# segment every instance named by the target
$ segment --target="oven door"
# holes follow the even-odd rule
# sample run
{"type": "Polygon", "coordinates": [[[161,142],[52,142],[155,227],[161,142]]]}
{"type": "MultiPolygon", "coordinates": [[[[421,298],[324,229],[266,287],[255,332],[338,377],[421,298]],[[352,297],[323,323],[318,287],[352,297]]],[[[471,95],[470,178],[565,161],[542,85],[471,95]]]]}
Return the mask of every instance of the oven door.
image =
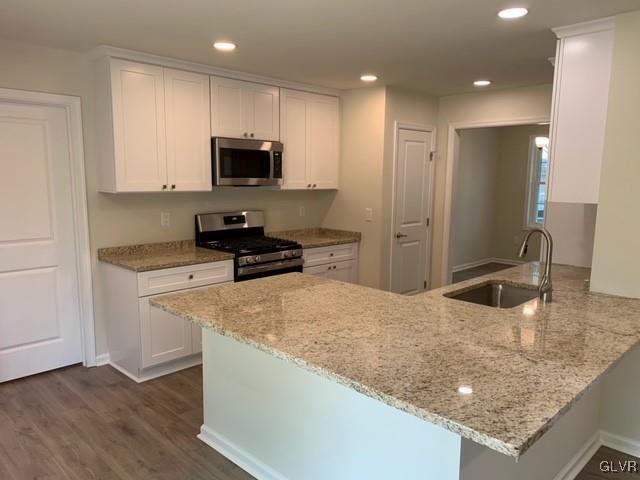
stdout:
{"type": "Polygon", "coordinates": [[[254,140],[247,140],[213,137],[212,142],[212,161],[213,185],[250,186],[277,185],[282,184],[282,143],[254,140]]]}
{"type": "Polygon", "coordinates": [[[303,271],[303,258],[291,259],[283,260],[261,264],[239,267],[236,270],[236,282],[286,273],[299,272],[303,271]]]}

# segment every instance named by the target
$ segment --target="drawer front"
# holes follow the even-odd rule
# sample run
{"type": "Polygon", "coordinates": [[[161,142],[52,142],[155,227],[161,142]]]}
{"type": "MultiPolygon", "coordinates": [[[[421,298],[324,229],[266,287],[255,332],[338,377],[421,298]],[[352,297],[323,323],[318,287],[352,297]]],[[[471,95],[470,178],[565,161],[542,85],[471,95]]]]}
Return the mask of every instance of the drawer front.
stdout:
{"type": "Polygon", "coordinates": [[[138,273],[138,294],[140,297],[196,287],[209,285],[224,282],[233,281],[233,260],[226,260],[226,261],[165,269],[147,272],[138,273]]]}
{"type": "Polygon", "coordinates": [[[357,258],[358,243],[351,243],[351,244],[347,244],[307,249],[303,250],[304,264],[305,268],[314,266],[327,264],[333,262],[349,260],[353,260],[357,258]]]}

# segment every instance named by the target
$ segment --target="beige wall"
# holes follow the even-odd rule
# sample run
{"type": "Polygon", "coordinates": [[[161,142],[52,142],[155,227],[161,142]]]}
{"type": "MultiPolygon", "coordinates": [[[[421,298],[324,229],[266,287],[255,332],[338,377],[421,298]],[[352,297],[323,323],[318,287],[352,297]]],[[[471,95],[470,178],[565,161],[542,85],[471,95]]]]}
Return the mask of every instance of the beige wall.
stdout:
{"type": "MultiPolygon", "coordinates": [[[[549,126],[533,125],[499,127],[499,147],[498,174],[496,199],[492,256],[505,259],[518,260],[517,252],[523,236],[524,218],[526,203],[530,146],[530,140],[532,136],[547,136],[549,132],[549,126]]],[[[540,237],[536,235],[531,240],[525,261],[531,261],[539,258],[540,246],[540,237]]]]}
{"type": "Polygon", "coordinates": [[[445,232],[445,224],[444,219],[446,184],[448,131],[450,124],[461,123],[482,123],[487,122],[498,123],[530,118],[550,118],[552,86],[548,85],[539,86],[461,95],[441,97],[439,102],[438,119],[436,179],[433,232],[434,238],[432,253],[432,281],[434,287],[441,284],[443,277],[443,239],[445,232]]]}
{"type": "Polygon", "coordinates": [[[372,87],[343,92],[342,99],[341,158],[340,171],[340,188],[329,208],[323,223],[324,227],[362,231],[362,241],[360,245],[359,280],[361,284],[379,288],[380,276],[380,262],[382,222],[382,201],[385,113],[385,87],[372,87]],[[365,221],[365,208],[373,208],[373,218],[371,222],[365,221]]]}
{"type": "Polygon", "coordinates": [[[640,298],[640,255],[637,248],[640,243],[640,216],[637,209],[640,204],[640,159],[638,138],[640,131],[640,56],[637,51],[640,44],[640,12],[634,12],[616,17],[616,24],[608,112],[594,249],[591,287],[594,291],[640,298]]]}
{"type": "Polygon", "coordinates": [[[194,238],[194,214],[198,212],[245,208],[265,209],[268,229],[294,228],[320,225],[336,192],[285,192],[232,188],[200,193],[103,194],[97,192],[96,136],[93,103],[93,67],[84,54],[0,40],[0,87],[39,91],[77,96],[81,97],[82,107],[91,249],[94,274],[94,293],[97,354],[107,352],[104,303],[97,271],[96,249],[104,246],[194,238]],[[160,211],[171,212],[171,227],[160,227],[160,211]],[[299,206],[305,206],[306,217],[298,217],[299,206]]]}
{"type": "Polygon", "coordinates": [[[390,242],[393,168],[395,143],[395,122],[435,126],[437,113],[437,101],[432,97],[392,87],[373,87],[343,92],[342,97],[342,133],[340,187],[323,222],[323,226],[362,231],[363,239],[360,246],[359,279],[361,284],[377,288],[389,289],[390,242]],[[373,208],[373,218],[371,222],[365,221],[365,208],[373,208]]]}
{"type": "MultiPolygon", "coordinates": [[[[548,126],[535,125],[465,129],[459,131],[460,143],[459,157],[455,172],[451,242],[452,265],[456,267],[490,258],[518,260],[517,251],[523,236],[531,136],[548,135],[548,126]]],[[[536,236],[530,240],[528,253],[524,260],[529,261],[539,258],[540,238],[536,236]]]]}
{"type": "Polygon", "coordinates": [[[457,267],[492,257],[493,253],[494,225],[496,210],[498,183],[498,154],[499,150],[498,129],[494,128],[463,129],[459,132],[460,146],[454,181],[451,238],[451,247],[452,265],[457,267]]]}
{"type": "Polygon", "coordinates": [[[389,290],[390,278],[391,238],[393,223],[392,214],[393,178],[396,146],[395,140],[395,128],[397,123],[410,124],[435,129],[437,122],[438,103],[436,98],[424,94],[412,92],[394,87],[386,87],[386,94],[384,153],[383,182],[382,235],[380,259],[381,263],[381,271],[380,288],[389,290]]]}

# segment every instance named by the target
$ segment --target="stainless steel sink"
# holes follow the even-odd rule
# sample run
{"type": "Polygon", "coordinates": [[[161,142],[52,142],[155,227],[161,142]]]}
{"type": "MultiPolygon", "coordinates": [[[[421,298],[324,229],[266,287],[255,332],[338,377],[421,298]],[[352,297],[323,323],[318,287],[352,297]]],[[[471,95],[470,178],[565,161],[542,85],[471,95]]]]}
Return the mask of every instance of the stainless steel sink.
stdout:
{"type": "Polygon", "coordinates": [[[446,297],[477,304],[500,308],[511,308],[519,305],[538,297],[538,290],[534,287],[529,288],[511,285],[500,281],[492,281],[477,286],[471,289],[451,292],[443,295],[446,297]]]}

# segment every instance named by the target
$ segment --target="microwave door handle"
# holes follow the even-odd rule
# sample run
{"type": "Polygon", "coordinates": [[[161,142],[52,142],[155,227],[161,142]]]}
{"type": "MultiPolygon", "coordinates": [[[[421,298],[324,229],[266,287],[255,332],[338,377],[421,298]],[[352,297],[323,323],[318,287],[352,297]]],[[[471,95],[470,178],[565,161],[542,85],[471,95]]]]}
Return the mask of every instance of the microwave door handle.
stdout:
{"type": "Polygon", "coordinates": [[[270,165],[269,179],[274,179],[274,170],[275,166],[274,157],[274,152],[272,149],[269,153],[270,165]]]}

